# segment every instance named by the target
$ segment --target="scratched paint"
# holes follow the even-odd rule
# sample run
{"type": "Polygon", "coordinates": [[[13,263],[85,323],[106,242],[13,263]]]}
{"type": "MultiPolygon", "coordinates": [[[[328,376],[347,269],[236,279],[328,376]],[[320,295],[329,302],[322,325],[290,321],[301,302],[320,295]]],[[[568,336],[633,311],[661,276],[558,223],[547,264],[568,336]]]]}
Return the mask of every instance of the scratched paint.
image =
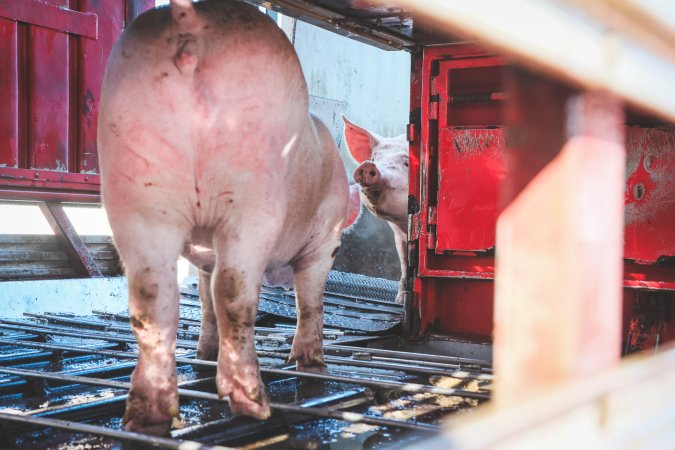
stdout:
{"type": "Polygon", "coordinates": [[[672,230],[675,225],[675,130],[633,127],[628,127],[626,131],[626,143],[627,157],[625,199],[625,258],[652,263],[662,257],[675,256],[675,235],[672,230]]]}

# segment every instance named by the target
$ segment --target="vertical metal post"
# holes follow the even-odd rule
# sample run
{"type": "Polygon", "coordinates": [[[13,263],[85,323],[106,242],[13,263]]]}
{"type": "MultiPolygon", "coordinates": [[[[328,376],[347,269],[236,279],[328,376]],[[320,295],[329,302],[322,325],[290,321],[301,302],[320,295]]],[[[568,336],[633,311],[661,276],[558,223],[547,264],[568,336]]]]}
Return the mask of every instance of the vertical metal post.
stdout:
{"type": "Polygon", "coordinates": [[[621,333],[624,175],[625,168],[624,119],[621,103],[609,95],[595,92],[576,92],[557,83],[515,68],[511,74],[507,118],[509,127],[508,148],[506,157],[507,173],[501,192],[502,209],[497,226],[495,302],[495,335],[494,358],[496,375],[495,402],[505,405],[541,390],[554,383],[584,376],[612,365],[620,358],[621,333]]]}

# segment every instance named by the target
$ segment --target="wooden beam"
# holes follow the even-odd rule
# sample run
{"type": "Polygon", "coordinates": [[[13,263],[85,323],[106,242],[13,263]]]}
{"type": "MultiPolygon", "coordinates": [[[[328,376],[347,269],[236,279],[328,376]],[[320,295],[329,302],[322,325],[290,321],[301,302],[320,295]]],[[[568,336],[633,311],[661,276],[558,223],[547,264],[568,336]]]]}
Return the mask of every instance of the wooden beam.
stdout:
{"type": "MultiPolygon", "coordinates": [[[[408,6],[419,14],[419,22],[424,18],[446,32],[452,32],[465,39],[476,40],[502,54],[556,78],[590,89],[608,91],[634,105],[675,122],[675,102],[671,101],[675,76],[675,44],[671,38],[675,33],[672,9],[664,8],[671,13],[650,28],[650,17],[664,16],[652,1],[647,3],[625,0],[618,0],[605,7],[616,14],[597,14],[598,8],[609,1],[555,0],[483,0],[461,1],[433,0],[394,0],[397,4],[408,6]],[[629,6],[641,13],[631,15],[629,6]],[[666,28],[669,32],[660,34],[666,28]]],[[[389,4],[393,0],[377,0],[389,4]]]]}
{"type": "Polygon", "coordinates": [[[453,419],[446,425],[448,431],[434,441],[424,443],[424,450],[438,450],[451,448],[455,450],[528,449],[566,450],[571,449],[672,449],[675,445],[675,392],[671,382],[675,377],[675,347],[671,346],[656,354],[641,354],[628,357],[613,369],[550,390],[534,398],[514,402],[510,408],[500,408],[495,405],[480,408],[467,415],[453,419]]]}
{"type": "Polygon", "coordinates": [[[497,223],[496,254],[494,360],[496,374],[495,403],[510,405],[560,382],[573,380],[612,366],[619,360],[621,343],[623,216],[625,156],[622,107],[616,99],[606,94],[589,92],[578,92],[523,70],[513,69],[508,84],[509,102],[507,108],[508,131],[507,172],[502,188],[502,211],[497,223]]]}
{"type": "Polygon", "coordinates": [[[47,202],[39,204],[41,210],[54,232],[58,242],[68,257],[76,272],[79,276],[96,277],[102,277],[101,271],[93,257],[73,226],[60,203],[47,202]]]}

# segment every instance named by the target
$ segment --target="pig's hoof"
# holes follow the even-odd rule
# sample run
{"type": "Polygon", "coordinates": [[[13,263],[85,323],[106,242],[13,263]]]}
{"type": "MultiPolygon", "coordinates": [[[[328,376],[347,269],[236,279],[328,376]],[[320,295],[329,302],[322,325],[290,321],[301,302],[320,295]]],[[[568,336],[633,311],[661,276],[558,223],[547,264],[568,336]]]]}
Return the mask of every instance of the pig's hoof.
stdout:
{"type": "Polygon", "coordinates": [[[170,420],[165,422],[152,424],[150,423],[145,423],[135,420],[131,420],[124,425],[124,428],[126,431],[160,436],[168,435],[172,421],[170,420]]]}
{"type": "Polygon", "coordinates": [[[254,388],[247,389],[239,385],[234,388],[230,392],[223,394],[219,388],[219,395],[222,397],[229,395],[229,401],[230,409],[233,415],[245,415],[253,417],[259,420],[264,420],[269,418],[271,414],[270,400],[263,385],[260,384],[254,388]]]}
{"type": "Polygon", "coordinates": [[[289,355],[288,363],[296,362],[296,368],[301,371],[316,373],[324,373],[326,366],[324,359],[322,350],[321,349],[315,352],[305,352],[292,349],[290,356],[289,355]]]}
{"type": "Polygon", "coordinates": [[[404,302],[404,295],[403,291],[399,290],[399,291],[397,294],[395,301],[398,304],[403,304],[404,302]]]}
{"type": "Polygon", "coordinates": [[[271,411],[270,402],[265,390],[262,387],[258,389],[258,393],[254,393],[250,397],[241,390],[233,391],[230,395],[230,409],[234,415],[245,415],[253,417],[259,420],[263,420],[268,419],[271,415],[271,411]]]}
{"type": "Polygon", "coordinates": [[[156,397],[164,400],[152,404],[145,395],[134,391],[130,391],[127,399],[125,412],[123,421],[125,430],[130,431],[155,435],[165,435],[169,432],[173,418],[179,416],[178,402],[175,394],[159,395],[156,397]]]}
{"type": "Polygon", "coordinates": [[[218,354],[218,346],[198,345],[197,354],[197,359],[205,360],[210,361],[216,361],[218,354]]]}

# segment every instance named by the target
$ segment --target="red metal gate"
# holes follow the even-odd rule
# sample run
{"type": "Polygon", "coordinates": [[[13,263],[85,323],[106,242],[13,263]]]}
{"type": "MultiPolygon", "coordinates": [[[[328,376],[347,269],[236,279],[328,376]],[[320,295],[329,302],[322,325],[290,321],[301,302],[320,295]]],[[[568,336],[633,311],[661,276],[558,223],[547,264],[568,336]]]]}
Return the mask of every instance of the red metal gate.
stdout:
{"type": "Polygon", "coordinates": [[[96,135],[100,87],[106,62],[113,45],[128,20],[155,3],[151,0],[0,0],[0,59],[2,66],[0,77],[0,199],[14,199],[99,202],[99,183],[96,135]]]}
{"type": "MultiPolygon", "coordinates": [[[[418,277],[408,280],[413,289],[413,300],[408,302],[408,324],[412,335],[423,336],[431,332],[459,335],[466,334],[490,340],[493,328],[493,294],[495,230],[500,207],[499,188],[505,172],[503,156],[507,150],[504,107],[508,94],[504,92],[503,80],[506,67],[503,59],[489,55],[477,46],[464,44],[427,48],[413,62],[411,102],[411,167],[410,180],[411,210],[409,259],[418,277]]],[[[636,301],[652,292],[665,292],[670,300],[675,289],[675,200],[675,133],[672,128],[641,124],[626,126],[627,165],[626,169],[624,257],[624,330],[628,329],[636,301]]],[[[675,338],[675,332],[664,330],[666,337],[675,338]]],[[[510,133],[507,139],[518,140],[517,133],[510,133]]]]}

